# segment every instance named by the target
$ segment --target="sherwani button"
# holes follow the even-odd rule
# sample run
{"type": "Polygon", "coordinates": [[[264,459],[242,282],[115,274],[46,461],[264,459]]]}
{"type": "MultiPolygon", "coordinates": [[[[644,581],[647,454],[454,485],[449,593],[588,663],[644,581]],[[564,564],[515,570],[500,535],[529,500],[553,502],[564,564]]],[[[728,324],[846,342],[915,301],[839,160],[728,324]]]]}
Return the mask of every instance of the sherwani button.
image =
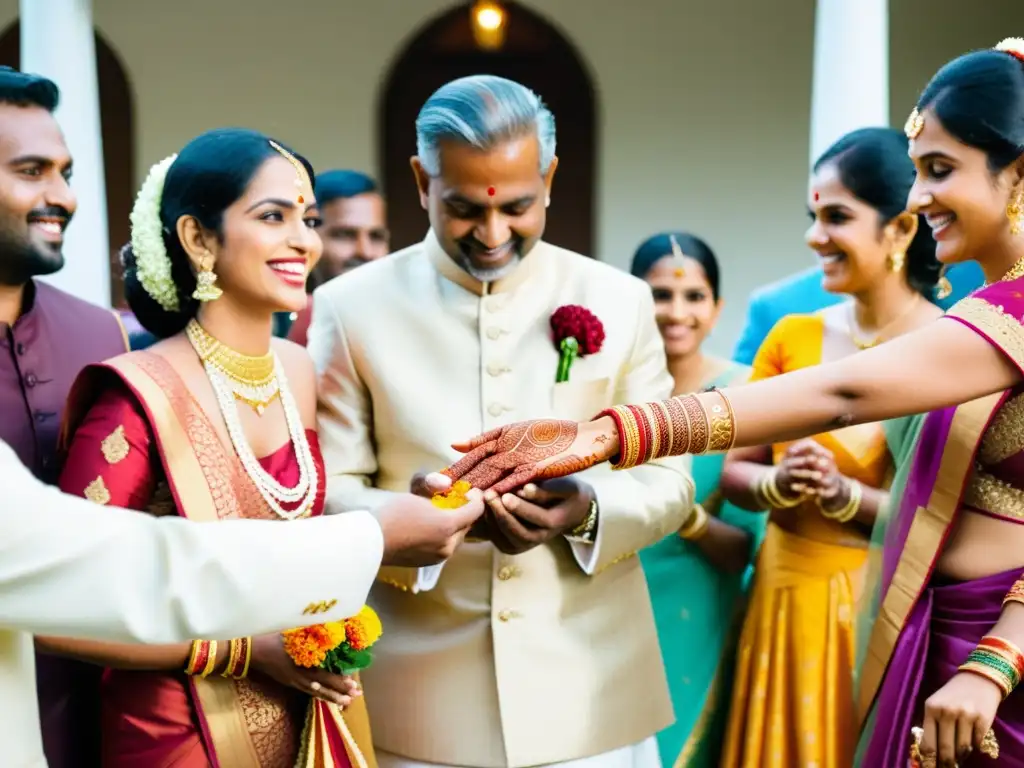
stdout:
{"type": "Polygon", "coordinates": [[[510,579],[514,576],[514,569],[509,566],[505,566],[500,569],[498,574],[498,578],[503,581],[506,581],[510,579]]]}
{"type": "Polygon", "coordinates": [[[499,376],[504,370],[503,366],[496,364],[492,363],[487,366],[487,372],[490,376],[495,377],[499,376]]]}
{"type": "Polygon", "coordinates": [[[491,416],[495,417],[499,416],[503,413],[505,409],[501,404],[497,403],[492,403],[489,407],[488,411],[491,416]]]}
{"type": "Polygon", "coordinates": [[[512,618],[513,612],[506,610],[501,610],[498,615],[499,620],[503,622],[508,622],[512,618]]]}
{"type": "Polygon", "coordinates": [[[501,336],[502,332],[501,328],[495,327],[490,327],[486,333],[488,338],[492,340],[496,340],[501,336]]]}

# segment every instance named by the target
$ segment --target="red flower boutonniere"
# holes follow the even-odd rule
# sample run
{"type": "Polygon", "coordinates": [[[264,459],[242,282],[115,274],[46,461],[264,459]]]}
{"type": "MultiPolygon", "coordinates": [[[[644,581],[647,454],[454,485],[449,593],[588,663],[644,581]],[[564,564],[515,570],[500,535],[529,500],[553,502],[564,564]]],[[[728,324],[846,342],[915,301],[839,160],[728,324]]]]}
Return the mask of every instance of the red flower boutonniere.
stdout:
{"type": "Polygon", "coordinates": [[[577,357],[584,357],[599,352],[605,339],[604,327],[598,317],[584,307],[576,305],[562,305],[552,314],[550,320],[554,344],[560,355],[556,378],[556,382],[568,382],[570,368],[577,357]]]}

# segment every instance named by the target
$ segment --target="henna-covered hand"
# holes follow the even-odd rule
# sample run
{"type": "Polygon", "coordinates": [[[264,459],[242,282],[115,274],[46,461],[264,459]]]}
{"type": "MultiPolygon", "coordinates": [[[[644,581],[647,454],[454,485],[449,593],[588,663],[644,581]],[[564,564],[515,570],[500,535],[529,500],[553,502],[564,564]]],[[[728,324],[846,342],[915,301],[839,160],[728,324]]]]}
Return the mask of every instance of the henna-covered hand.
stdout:
{"type": "Polygon", "coordinates": [[[483,434],[463,443],[457,443],[452,446],[467,455],[442,472],[453,480],[461,479],[482,490],[492,489],[499,495],[512,491],[528,483],[570,475],[609,459],[617,453],[619,444],[614,422],[606,417],[590,422],[579,423],[572,421],[549,419],[513,423],[483,434]]]}

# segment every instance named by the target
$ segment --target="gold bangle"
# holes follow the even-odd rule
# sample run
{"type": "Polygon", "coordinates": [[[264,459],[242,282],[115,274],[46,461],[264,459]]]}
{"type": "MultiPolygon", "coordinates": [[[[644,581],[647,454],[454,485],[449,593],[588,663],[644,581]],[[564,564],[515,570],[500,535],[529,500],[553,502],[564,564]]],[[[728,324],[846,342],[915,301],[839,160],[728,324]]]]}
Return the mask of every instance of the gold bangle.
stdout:
{"type": "Polygon", "coordinates": [[[823,517],[841,523],[846,523],[851,521],[856,516],[860,509],[863,496],[863,492],[861,484],[851,479],[846,479],[849,489],[849,497],[846,503],[840,509],[833,511],[826,510],[823,506],[820,497],[818,500],[818,507],[823,517]]]}
{"type": "Polygon", "coordinates": [[[217,641],[212,640],[207,642],[209,643],[209,653],[205,668],[202,671],[199,676],[202,678],[209,676],[214,670],[217,658],[217,641]]]}
{"type": "Polygon", "coordinates": [[[695,541],[703,537],[708,531],[710,524],[710,516],[701,504],[695,504],[689,518],[684,525],[678,532],[679,537],[685,540],[691,541],[695,541]]]}
{"type": "Polygon", "coordinates": [[[785,496],[778,487],[776,481],[778,473],[777,468],[772,468],[763,474],[759,481],[758,490],[754,493],[764,499],[769,509],[786,509],[793,508],[802,504],[806,497],[802,494],[794,497],[785,496]]]}
{"type": "Polygon", "coordinates": [[[710,426],[708,420],[708,414],[699,399],[693,394],[677,398],[686,413],[691,432],[690,441],[687,452],[692,455],[698,455],[706,453],[708,448],[710,432],[710,426]]]}
{"type": "Polygon", "coordinates": [[[733,410],[730,401],[723,391],[713,387],[709,392],[720,397],[722,405],[713,405],[706,409],[709,425],[709,438],[707,452],[723,452],[731,449],[735,441],[735,426],[733,410]]]}

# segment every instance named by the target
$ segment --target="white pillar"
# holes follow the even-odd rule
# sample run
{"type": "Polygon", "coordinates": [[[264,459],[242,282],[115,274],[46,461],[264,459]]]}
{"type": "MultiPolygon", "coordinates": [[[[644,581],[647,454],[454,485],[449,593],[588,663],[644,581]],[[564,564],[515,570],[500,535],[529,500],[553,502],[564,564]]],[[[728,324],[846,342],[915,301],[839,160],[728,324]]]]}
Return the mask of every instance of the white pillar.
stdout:
{"type": "Polygon", "coordinates": [[[843,134],[858,128],[889,126],[889,33],[887,0],[816,0],[810,143],[811,163],[843,134]]]}
{"type": "Polygon", "coordinates": [[[108,230],[97,67],[91,0],[20,0],[21,70],[51,78],[61,90],[60,103],[55,115],[65,135],[74,163],[72,185],[78,198],[78,209],[66,233],[64,252],[66,263],[60,272],[46,279],[53,284],[83,299],[104,306],[110,306],[110,280],[108,230]]]}

